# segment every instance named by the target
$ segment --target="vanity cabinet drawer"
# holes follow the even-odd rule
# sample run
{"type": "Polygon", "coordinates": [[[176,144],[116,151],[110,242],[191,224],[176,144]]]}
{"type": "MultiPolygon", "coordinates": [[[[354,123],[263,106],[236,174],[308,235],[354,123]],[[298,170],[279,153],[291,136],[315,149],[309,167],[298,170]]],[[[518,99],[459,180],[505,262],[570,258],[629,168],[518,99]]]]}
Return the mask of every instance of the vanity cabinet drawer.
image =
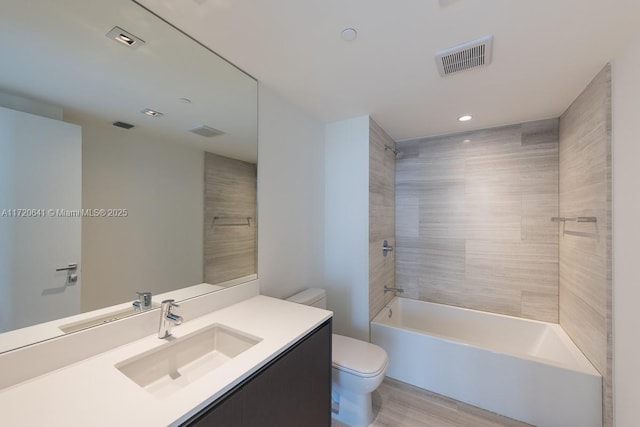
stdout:
{"type": "Polygon", "coordinates": [[[286,427],[290,426],[327,427],[331,426],[331,320],[328,320],[293,346],[223,397],[183,424],[183,426],[212,427],[256,427],[286,427]]]}

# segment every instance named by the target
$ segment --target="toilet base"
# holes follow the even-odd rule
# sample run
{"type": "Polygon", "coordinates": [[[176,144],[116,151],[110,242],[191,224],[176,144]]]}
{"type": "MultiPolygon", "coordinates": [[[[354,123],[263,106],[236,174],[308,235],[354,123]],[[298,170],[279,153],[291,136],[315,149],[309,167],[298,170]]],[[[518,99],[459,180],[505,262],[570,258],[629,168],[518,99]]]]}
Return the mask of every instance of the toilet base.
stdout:
{"type": "Polygon", "coordinates": [[[338,412],[332,412],[332,418],[352,427],[365,427],[369,425],[373,419],[372,402],[371,393],[359,394],[355,394],[344,389],[338,390],[335,386],[332,390],[332,399],[337,402],[338,412]]]}

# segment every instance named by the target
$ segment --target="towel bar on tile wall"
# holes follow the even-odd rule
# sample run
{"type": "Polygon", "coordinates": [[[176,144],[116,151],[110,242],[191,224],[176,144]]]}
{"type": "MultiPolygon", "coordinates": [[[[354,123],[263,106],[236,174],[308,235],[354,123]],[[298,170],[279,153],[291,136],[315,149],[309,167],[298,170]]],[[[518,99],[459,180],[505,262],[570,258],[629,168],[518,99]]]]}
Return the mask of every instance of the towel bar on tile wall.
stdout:
{"type": "Polygon", "coordinates": [[[212,222],[211,226],[241,226],[250,227],[251,223],[252,217],[234,217],[214,216],[212,222]]]}
{"type": "Polygon", "coordinates": [[[597,217],[552,217],[551,220],[553,222],[581,222],[596,223],[597,221],[597,217]]]}

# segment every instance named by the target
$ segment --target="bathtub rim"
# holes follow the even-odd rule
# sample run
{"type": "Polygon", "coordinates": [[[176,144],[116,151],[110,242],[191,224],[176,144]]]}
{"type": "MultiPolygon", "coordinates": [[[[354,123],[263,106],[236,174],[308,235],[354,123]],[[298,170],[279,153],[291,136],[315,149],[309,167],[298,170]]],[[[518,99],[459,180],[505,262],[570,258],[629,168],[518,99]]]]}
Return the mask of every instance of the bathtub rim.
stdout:
{"type": "Polygon", "coordinates": [[[554,367],[597,377],[602,378],[602,376],[577,346],[563,328],[559,324],[514,316],[478,310],[445,304],[426,301],[403,297],[394,296],[394,298],[382,308],[378,314],[370,321],[371,325],[375,324],[381,326],[416,333],[425,336],[429,336],[458,345],[470,347],[490,352],[494,354],[506,355],[526,359],[535,362],[554,366],[554,367]],[[397,307],[403,299],[412,303],[445,307],[446,309],[459,310],[469,312],[480,313],[484,315],[516,320],[526,322],[530,322],[550,327],[555,330],[562,332],[561,336],[563,340],[566,338],[572,346],[568,349],[576,359],[576,364],[581,366],[575,366],[555,360],[524,353],[520,353],[500,351],[489,347],[467,342],[448,336],[409,327],[404,325],[400,326],[387,323],[385,320],[388,308],[401,310],[397,307]]]}

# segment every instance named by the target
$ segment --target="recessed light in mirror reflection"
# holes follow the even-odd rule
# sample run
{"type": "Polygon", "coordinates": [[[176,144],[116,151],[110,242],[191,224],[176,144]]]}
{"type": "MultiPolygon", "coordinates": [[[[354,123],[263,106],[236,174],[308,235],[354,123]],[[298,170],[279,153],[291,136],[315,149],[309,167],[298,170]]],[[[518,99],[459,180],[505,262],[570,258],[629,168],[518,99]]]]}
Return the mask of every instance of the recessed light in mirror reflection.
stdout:
{"type": "Polygon", "coordinates": [[[128,32],[117,26],[114,26],[106,35],[107,37],[116,41],[128,47],[136,48],[145,43],[145,41],[128,32]]]}
{"type": "Polygon", "coordinates": [[[148,108],[141,111],[144,114],[151,117],[159,117],[163,115],[161,112],[148,108]]]}

